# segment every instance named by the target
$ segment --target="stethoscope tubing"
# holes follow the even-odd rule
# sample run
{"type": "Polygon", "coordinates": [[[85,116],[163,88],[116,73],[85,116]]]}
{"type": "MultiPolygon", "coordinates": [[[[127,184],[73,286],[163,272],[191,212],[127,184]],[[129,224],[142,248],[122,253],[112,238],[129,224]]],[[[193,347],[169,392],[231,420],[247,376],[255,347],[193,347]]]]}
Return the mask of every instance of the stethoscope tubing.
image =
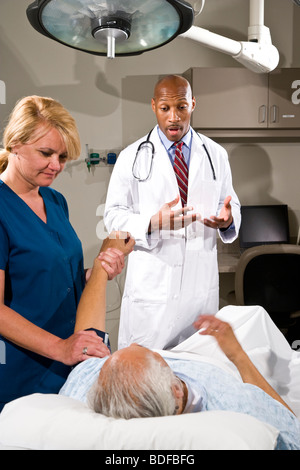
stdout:
{"type": "MultiPolygon", "coordinates": [[[[153,163],[154,153],[155,155],[155,149],[154,145],[150,140],[151,135],[153,131],[153,128],[149,133],[146,140],[141,143],[138,148],[136,154],[132,168],[132,173],[135,179],[136,179],[141,182],[147,181],[151,175],[153,163]],[[141,150],[144,145],[149,145],[150,143],[152,150],[152,152],[151,163],[149,172],[147,177],[143,179],[142,179],[138,177],[134,174],[134,167],[138,158],[139,154],[141,150]]],[[[205,144],[203,142],[203,146],[209,161],[214,181],[216,181],[216,175],[212,160],[207,148],[205,144]]],[[[199,133],[197,133],[197,134],[201,140],[199,133]]]]}

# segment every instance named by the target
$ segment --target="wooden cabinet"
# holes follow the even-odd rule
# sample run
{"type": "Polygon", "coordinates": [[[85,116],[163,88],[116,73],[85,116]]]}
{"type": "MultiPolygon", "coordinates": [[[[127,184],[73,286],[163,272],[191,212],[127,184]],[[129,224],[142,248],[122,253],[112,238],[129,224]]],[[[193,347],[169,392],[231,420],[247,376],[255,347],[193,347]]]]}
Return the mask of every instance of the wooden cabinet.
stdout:
{"type": "Polygon", "coordinates": [[[191,83],[196,100],[196,107],[192,117],[192,124],[194,128],[201,130],[211,130],[213,135],[226,135],[226,129],[229,135],[271,136],[276,135],[284,137],[297,136],[300,140],[300,68],[278,69],[268,74],[256,74],[245,68],[232,67],[230,68],[194,68],[187,71],[184,75],[191,83]]]}

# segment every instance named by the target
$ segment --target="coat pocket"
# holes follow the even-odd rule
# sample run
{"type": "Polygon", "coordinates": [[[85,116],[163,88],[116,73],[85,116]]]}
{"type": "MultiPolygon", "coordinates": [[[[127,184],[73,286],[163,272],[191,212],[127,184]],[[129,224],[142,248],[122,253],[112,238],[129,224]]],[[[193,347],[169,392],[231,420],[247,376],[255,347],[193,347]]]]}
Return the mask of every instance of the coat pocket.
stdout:
{"type": "Polygon", "coordinates": [[[153,252],[139,251],[133,253],[134,257],[131,261],[129,270],[127,276],[128,287],[134,301],[157,303],[163,303],[167,301],[169,289],[171,266],[156,256],[153,252]]]}

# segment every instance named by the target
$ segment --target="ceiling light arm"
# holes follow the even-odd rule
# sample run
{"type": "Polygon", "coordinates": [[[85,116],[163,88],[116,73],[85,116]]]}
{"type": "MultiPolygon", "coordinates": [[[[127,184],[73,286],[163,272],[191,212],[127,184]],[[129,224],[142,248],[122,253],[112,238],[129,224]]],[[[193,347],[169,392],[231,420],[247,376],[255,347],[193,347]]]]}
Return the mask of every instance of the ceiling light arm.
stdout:
{"type": "Polygon", "coordinates": [[[248,42],[239,42],[211,32],[205,29],[193,25],[189,30],[179,36],[184,38],[191,39],[213,49],[231,56],[246,67],[257,73],[267,73],[275,69],[279,62],[279,54],[277,48],[272,43],[270,31],[264,24],[264,0],[250,0],[250,24],[248,30],[248,42]]]}

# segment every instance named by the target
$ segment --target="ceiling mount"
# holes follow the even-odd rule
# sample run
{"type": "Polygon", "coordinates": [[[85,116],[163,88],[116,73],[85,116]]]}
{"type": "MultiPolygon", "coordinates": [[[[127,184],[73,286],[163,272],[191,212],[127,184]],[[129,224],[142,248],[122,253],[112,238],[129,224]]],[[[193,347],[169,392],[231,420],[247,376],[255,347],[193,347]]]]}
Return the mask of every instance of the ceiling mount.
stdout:
{"type": "Polygon", "coordinates": [[[131,21],[123,18],[122,17],[123,12],[117,12],[115,16],[105,16],[101,18],[94,18],[91,23],[92,31],[92,35],[96,40],[101,42],[107,45],[107,58],[114,58],[115,56],[116,43],[120,43],[127,40],[130,36],[131,32],[131,21]]]}
{"type": "MultiPolygon", "coordinates": [[[[27,7],[27,17],[32,26],[40,33],[67,46],[96,55],[101,55],[109,57],[136,55],[163,46],[190,28],[194,20],[194,11],[190,3],[183,0],[36,0],[27,7]]],[[[199,0],[196,4],[204,4],[204,0],[199,0]]]]}
{"type": "Polygon", "coordinates": [[[131,22],[124,19],[118,16],[108,16],[106,17],[93,19],[91,23],[92,27],[92,34],[95,39],[102,41],[103,37],[107,37],[105,33],[109,30],[111,30],[112,34],[116,39],[121,41],[129,38],[131,30],[131,22]]]}
{"type": "MultiPolygon", "coordinates": [[[[181,37],[191,39],[208,47],[223,53],[230,55],[242,65],[256,73],[268,73],[275,69],[278,65],[280,57],[277,49],[272,43],[271,34],[269,28],[264,25],[264,0],[250,0],[250,9],[249,14],[250,18],[250,22],[248,30],[248,41],[236,41],[209,31],[199,27],[193,26],[187,31],[181,35],[181,37]]],[[[300,5],[300,0],[293,0],[299,2],[300,5]]]]}

